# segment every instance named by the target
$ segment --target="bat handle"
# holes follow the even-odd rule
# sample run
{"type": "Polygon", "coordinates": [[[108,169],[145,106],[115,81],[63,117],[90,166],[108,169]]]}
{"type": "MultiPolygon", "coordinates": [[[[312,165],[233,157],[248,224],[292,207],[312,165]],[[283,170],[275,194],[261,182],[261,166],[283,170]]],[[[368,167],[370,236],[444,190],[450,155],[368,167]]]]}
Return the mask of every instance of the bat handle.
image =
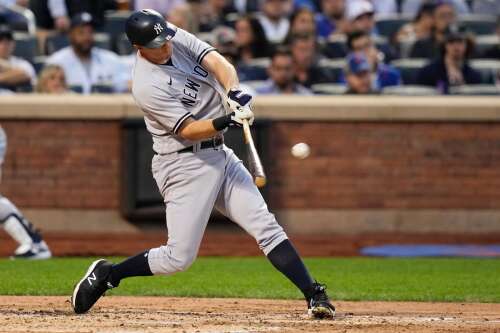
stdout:
{"type": "Polygon", "coordinates": [[[243,119],[242,124],[243,124],[243,128],[244,138],[245,144],[247,144],[252,140],[251,136],[251,132],[249,123],[247,119],[243,119]]]}

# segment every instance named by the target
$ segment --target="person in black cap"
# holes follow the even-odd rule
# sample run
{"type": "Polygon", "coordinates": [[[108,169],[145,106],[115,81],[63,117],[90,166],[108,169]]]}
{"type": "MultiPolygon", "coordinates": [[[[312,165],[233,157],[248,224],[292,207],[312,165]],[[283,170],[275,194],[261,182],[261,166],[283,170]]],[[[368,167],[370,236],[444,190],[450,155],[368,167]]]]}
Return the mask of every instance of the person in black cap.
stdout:
{"type": "Polygon", "coordinates": [[[418,84],[430,86],[437,88],[441,93],[448,94],[450,86],[457,86],[465,84],[481,84],[481,74],[470,66],[467,61],[469,53],[467,42],[466,35],[458,30],[451,29],[446,36],[444,44],[442,48],[442,56],[437,60],[422,68],[418,74],[417,79],[418,84]]]}
{"type": "Polygon", "coordinates": [[[0,25],[0,91],[7,92],[14,91],[21,86],[31,85],[35,84],[36,76],[33,66],[27,61],[21,58],[16,57],[12,55],[15,47],[15,43],[11,29],[6,25],[0,25]]]}
{"type": "Polygon", "coordinates": [[[80,87],[81,91],[85,94],[91,93],[93,88],[100,87],[107,87],[107,90],[115,92],[125,92],[128,88],[128,82],[130,78],[130,74],[125,69],[125,65],[115,53],[94,46],[94,29],[92,25],[93,19],[89,13],[84,12],[77,15],[72,18],[69,33],[69,37],[71,45],[56,52],[46,60],[48,64],[55,64],[61,66],[64,70],[68,85],[74,87],[80,87]]]}

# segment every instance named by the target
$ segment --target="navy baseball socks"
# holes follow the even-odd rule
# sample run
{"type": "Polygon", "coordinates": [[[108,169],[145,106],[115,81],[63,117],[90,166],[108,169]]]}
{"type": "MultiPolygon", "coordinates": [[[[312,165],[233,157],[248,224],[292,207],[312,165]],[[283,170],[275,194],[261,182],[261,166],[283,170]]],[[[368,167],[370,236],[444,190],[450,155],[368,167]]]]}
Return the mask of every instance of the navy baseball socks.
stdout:
{"type": "Polygon", "coordinates": [[[306,299],[308,306],[308,312],[311,317],[318,319],[329,318],[333,318],[335,312],[335,308],[330,302],[326,292],[326,287],[314,281],[311,277],[308,271],[291,242],[287,239],[276,246],[267,256],[272,265],[283,274],[302,291],[306,299]]]}
{"type": "Polygon", "coordinates": [[[71,299],[71,303],[75,313],[80,314],[87,312],[107,290],[118,286],[122,278],[137,276],[149,276],[153,275],[149,267],[147,255],[149,251],[145,251],[135,256],[131,257],[120,263],[115,265],[104,259],[97,260],[92,263],[83,277],[75,286],[71,299]]]}
{"type": "MultiPolygon", "coordinates": [[[[136,276],[149,276],[153,275],[150,269],[147,256],[149,251],[145,251],[122,262],[114,265],[110,262],[104,259],[97,260],[92,263],[83,277],[77,284],[74,289],[71,300],[72,307],[76,313],[84,313],[88,311],[107,290],[118,286],[121,280],[124,278],[136,276]]],[[[312,279],[297,252],[289,240],[285,240],[276,246],[267,256],[273,266],[283,274],[301,290],[305,297],[308,305],[308,311],[311,317],[319,319],[326,318],[333,318],[335,312],[335,308],[330,302],[324,286],[316,282],[312,279]]]]}

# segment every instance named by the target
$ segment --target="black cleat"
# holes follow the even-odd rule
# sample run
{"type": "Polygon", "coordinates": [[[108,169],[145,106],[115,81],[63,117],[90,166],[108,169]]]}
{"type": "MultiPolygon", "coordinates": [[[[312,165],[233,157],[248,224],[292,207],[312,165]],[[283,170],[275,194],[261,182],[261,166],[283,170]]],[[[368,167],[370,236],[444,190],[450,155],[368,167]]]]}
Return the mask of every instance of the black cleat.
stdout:
{"type": "Polygon", "coordinates": [[[107,281],[111,272],[112,263],[104,259],[100,259],[95,261],[91,264],[83,278],[78,283],[75,287],[71,299],[71,303],[75,313],[80,314],[87,312],[107,290],[114,287],[107,281]]]}
{"type": "Polygon", "coordinates": [[[315,283],[313,285],[313,294],[308,303],[308,313],[312,318],[317,319],[332,319],[335,314],[335,307],[331,304],[329,299],[326,293],[326,288],[323,284],[315,283]]]}

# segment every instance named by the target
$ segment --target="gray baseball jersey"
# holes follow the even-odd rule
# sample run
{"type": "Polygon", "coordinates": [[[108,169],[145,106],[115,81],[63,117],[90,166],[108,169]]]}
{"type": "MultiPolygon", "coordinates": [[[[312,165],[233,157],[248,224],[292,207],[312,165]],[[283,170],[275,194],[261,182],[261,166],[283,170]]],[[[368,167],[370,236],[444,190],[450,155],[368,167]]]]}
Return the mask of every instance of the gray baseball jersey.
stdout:
{"type": "Polygon", "coordinates": [[[151,249],[148,253],[148,261],[151,271],[155,274],[170,274],[187,269],[195,259],[210,215],[214,207],[238,224],[254,238],[263,252],[267,254],[287,237],[283,229],[269,211],[249,172],[235,155],[232,150],[225,146],[179,153],[182,148],[199,145],[199,142],[191,142],[180,137],[178,131],[183,121],[189,117],[196,119],[209,119],[221,116],[226,113],[221,95],[225,93],[224,89],[208,71],[201,66],[203,57],[215,49],[182,29],[177,29],[175,36],[171,39],[173,46],[171,61],[164,65],[156,65],[149,62],[138,54],[133,74],[133,94],[138,105],[143,110],[146,125],[153,138],[153,147],[156,153],[152,162],[152,172],[165,203],[168,234],[168,241],[166,245],[151,249]]]}
{"type": "Polygon", "coordinates": [[[206,54],[214,50],[210,45],[198,39],[193,35],[177,27],[176,35],[171,39],[173,47],[171,60],[165,65],[157,65],[149,62],[138,54],[133,72],[133,81],[132,92],[136,102],[145,114],[144,118],[148,131],[152,134],[154,151],[161,154],[174,152],[194,144],[176,135],[183,121],[192,116],[195,120],[214,118],[224,115],[225,111],[221,95],[225,94],[225,90],[215,78],[215,77],[202,67],[201,63],[206,54]]]}

